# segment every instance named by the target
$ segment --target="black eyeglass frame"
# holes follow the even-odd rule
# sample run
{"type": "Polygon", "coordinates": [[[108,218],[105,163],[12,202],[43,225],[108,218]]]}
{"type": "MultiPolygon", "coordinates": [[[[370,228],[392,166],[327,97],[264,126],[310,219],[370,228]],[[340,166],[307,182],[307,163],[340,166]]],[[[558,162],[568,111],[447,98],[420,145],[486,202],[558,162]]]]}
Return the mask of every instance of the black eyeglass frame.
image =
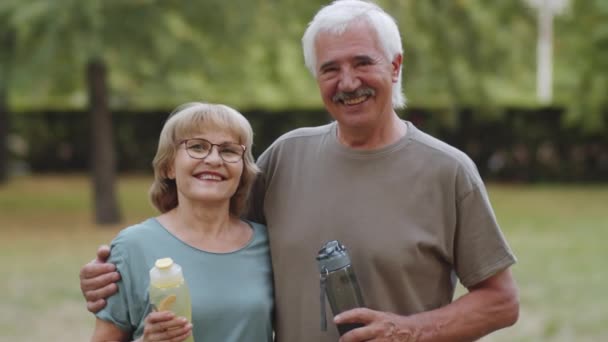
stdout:
{"type": "Polygon", "coordinates": [[[223,161],[227,163],[237,163],[243,160],[245,153],[247,149],[245,145],[235,143],[227,142],[222,143],[218,144],[215,144],[203,138],[192,138],[188,139],[184,139],[178,142],[177,146],[184,144],[184,147],[188,156],[194,159],[203,160],[208,157],[211,153],[215,145],[218,149],[218,154],[223,161]],[[202,157],[196,157],[191,155],[191,152],[187,145],[188,141],[200,141],[209,144],[210,146],[208,153],[202,157]],[[233,161],[229,161],[225,159],[221,152],[220,148],[227,145],[232,145],[241,147],[242,151],[239,156],[241,157],[237,160],[233,161]]]}

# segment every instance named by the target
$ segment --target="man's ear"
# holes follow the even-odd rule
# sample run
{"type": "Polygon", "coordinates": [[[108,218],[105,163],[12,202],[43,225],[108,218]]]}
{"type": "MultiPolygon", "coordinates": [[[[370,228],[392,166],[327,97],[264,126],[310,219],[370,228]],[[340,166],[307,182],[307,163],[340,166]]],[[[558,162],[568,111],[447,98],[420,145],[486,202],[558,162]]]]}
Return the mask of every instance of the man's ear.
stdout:
{"type": "Polygon", "coordinates": [[[397,54],[391,63],[393,68],[392,73],[392,80],[395,84],[398,81],[401,70],[402,64],[402,58],[403,60],[402,54],[397,54]]]}

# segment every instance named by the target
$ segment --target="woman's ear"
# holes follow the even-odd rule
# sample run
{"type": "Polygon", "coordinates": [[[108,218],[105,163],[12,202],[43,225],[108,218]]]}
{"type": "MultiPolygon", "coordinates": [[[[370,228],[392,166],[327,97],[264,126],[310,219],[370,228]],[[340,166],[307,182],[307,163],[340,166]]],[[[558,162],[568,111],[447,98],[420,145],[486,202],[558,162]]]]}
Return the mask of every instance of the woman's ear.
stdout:
{"type": "Polygon", "coordinates": [[[175,180],[175,177],[176,179],[174,168],[172,166],[168,166],[165,172],[166,179],[167,178],[171,180],[175,180]]]}

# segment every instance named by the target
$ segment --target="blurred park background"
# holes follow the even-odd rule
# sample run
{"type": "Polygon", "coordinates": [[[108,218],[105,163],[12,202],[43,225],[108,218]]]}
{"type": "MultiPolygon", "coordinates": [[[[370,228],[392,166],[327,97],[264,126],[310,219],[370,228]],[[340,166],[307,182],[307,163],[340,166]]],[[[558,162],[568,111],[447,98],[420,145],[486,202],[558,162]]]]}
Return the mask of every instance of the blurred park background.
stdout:
{"type": "MultiPolygon", "coordinates": [[[[326,1],[266,0],[0,0],[0,329],[0,341],[87,341],[95,319],[87,313],[78,288],[79,267],[93,258],[97,245],[109,242],[120,229],[155,214],[145,195],[151,180],[151,163],[162,124],[173,108],[188,101],[222,102],[238,109],[249,118],[256,132],[254,154],[258,155],[279,135],[296,127],[323,124],[330,120],[323,108],[314,79],[305,68],[299,41],[308,21],[326,1]]],[[[409,106],[398,114],[431,134],[464,150],[474,161],[486,181],[498,219],[520,262],[513,268],[521,290],[521,315],[518,324],[483,341],[608,341],[607,249],[608,231],[608,0],[529,0],[493,1],[469,0],[377,0],[399,23],[404,45],[404,88],[409,106]]]]}

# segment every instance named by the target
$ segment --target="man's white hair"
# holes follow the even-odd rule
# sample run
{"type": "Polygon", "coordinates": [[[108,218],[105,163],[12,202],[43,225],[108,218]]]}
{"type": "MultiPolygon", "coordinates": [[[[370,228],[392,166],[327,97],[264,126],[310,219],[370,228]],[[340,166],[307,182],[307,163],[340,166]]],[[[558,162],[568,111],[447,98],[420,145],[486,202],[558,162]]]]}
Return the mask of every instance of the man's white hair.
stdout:
{"type": "MultiPolygon", "coordinates": [[[[396,56],[404,54],[400,34],[395,20],[381,8],[373,3],[361,0],[336,0],[320,10],[309,24],[302,38],[302,42],[305,64],[315,78],[317,74],[317,64],[315,46],[316,37],[321,32],[330,32],[336,34],[342,34],[352,23],[363,20],[368,23],[375,32],[387,59],[392,62],[396,56]]],[[[402,66],[399,73],[397,82],[393,84],[392,95],[392,108],[401,108],[405,106],[406,99],[402,90],[402,66]]]]}

